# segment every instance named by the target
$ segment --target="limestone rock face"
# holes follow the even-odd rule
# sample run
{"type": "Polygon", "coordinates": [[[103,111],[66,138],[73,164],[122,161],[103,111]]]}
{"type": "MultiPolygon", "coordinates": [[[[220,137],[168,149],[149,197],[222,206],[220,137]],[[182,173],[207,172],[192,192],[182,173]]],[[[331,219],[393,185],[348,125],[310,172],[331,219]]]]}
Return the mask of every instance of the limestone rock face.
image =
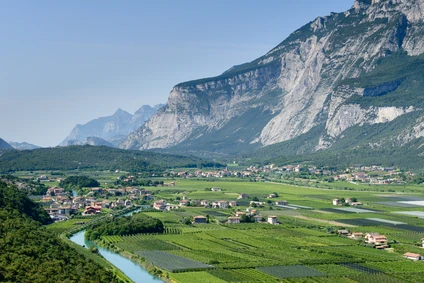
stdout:
{"type": "MultiPolygon", "coordinates": [[[[293,33],[280,44],[265,55],[249,63],[236,66],[216,77],[178,84],[171,92],[167,104],[142,126],[127,137],[119,147],[127,149],[145,149],[179,147],[184,148],[202,147],[224,149],[235,143],[240,147],[249,146],[261,147],[291,140],[304,134],[321,125],[324,129],[316,146],[316,150],[328,148],[350,128],[356,126],[388,123],[401,116],[422,109],[414,104],[404,105],[365,106],[349,102],[354,96],[372,96],[379,97],[395,91],[403,81],[387,81],[367,89],[358,87],[349,82],[373,71],[382,59],[401,54],[411,57],[424,54],[424,0],[357,0],[351,9],[346,12],[318,18],[293,33]]],[[[416,125],[413,136],[418,138],[422,133],[420,123],[416,125]]]]}

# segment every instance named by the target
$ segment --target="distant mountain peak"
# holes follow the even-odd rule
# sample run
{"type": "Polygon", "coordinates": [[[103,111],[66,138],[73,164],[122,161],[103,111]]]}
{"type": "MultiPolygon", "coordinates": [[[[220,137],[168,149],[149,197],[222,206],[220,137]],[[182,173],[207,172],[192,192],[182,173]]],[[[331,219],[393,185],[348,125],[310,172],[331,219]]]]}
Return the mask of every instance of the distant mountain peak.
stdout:
{"type": "Polygon", "coordinates": [[[148,105],[144,105],[137,110],[133,115],[119,108],[115,112],[113,115],[95,119],[83,125],[79,124],[75,126],[71,132],[60,145],[64,146],[84,143],[85,138],[93,137],[97,137],[111,143],[116,146],[129,134],[133,131],[142,126],[144,122],[152,117],[157,112],[158,106],[162,107],[164,105],[160,104],[159,105],[152,107],[148,105]]]}
{"type": "Polygon", "coordinates": [[[36,145],[35,145],[25,142],[16,142],[8,141],[8,142],[14,149],[21,150],[31,150],[36,149],[41,147],[36,145]]]}
{"type": "Polygon", "coordinates": [[[131,116],[131,114],[125,111],[120,108],[118,108],[114,114],[114,116],[121,115],[126,115],[131,116]]]}

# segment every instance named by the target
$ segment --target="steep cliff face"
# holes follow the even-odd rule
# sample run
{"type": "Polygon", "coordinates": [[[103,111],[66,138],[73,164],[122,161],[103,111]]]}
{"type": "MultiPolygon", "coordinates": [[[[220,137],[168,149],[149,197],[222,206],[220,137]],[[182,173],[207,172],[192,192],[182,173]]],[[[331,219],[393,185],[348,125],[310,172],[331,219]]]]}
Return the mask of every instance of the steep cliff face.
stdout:
{"type": "Polygon", "coordinates": [[[83,141],[87,138],[92,137],[98,137],[112,143],[112,144],[117,145],[130,133],[143,125],[144,122],[152,117],[157,111],[157,110],[164,105],[160,104],[153,107],[146,105],[143,106],[132,115],[125,111],[118,109],[113,115],[96,119],[89,122],[83,125],[76,125],[68,136],[60,145],[64,146],[76,144],[91,144],[92,142],[83,141]]]}
{"type": "MultiPolygon", "coordinates": [[[[245,149],[265,146],[288,141],[309,133],[313,128],[317,140],[313,150],[329,148],[351,127],[384,123],[389,123],[399,117],[422,109],[424,102],[420,100],[399,102],[391,96],[410,95],[406,87],[418,79],[401,72],[403,62],[409,62],[414,69],[415,57],[421,63],[420,55],[424,53],[424,0],[357,0],[349,11],[319,18],[296,31],[267,54],[249,63],[234,67],[217,77],[184,83],[175,86],[169,97],[167,105],[140,128],[128,136],[120,147],[130,149],[179,148],[228,152],[231,147],[231,153],[245,149]],[[381,68],[387,58],[394,57],[398,68],[388,75],[381,68]]],[[[411,130],[411,135],[417,138],[421,130],[411,130]]],[[[417,123],[414,129],[420,129],[421,124],[417,123]]]]}

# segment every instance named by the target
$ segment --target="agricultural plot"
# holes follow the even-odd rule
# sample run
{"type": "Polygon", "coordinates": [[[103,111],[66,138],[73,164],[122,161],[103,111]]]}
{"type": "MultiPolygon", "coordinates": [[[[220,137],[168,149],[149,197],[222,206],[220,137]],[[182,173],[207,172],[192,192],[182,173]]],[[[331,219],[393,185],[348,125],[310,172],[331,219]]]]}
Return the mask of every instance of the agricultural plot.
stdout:
{"type": "Polygon", "coordinates": [[[227,282],[276,282],[277,278],[256,270],[254,269],[241,269],[231,270],[218,269],[214,270],[207,271],[211,274],[227,282]]]}
{"type": "Polygon", "coordinates": [[[147,240],[142,240],[134,242],[126,242],[128,241],[116,243],[116,246],[128,251],[133,252],[148,250],[161,250],[165,251],[170,250],[176,250],[181,249],[181,248],[171,243],[156,239],[145,239],[147,240]]]}
{"type": "Polygon", "coordinates": [[[102,236],[102,239],[107,243],[116,243],[124,241],[122,240],[124,239],[120,236],[102,236]]]}
{"type": "Polygon", "coordinates": [[[390,195],[386,195],[382,196],[382,197],[390,199],[392,201],[400,202],[409,201],[424,201],[424,197],[416,196],[408,196],[390,195]]]}
{"type": "Polygon", "coordinates": [[[325,276],[327,275],[323,273],[308,267],[300,265],[295,265],[293,266],[281,266],[261,267],[257,268],[258,270],[262,272],[281,279],[289,278],[302,277],[308,277],[325,276]]]}
{"type": "Polygon", "coordinates": [[[415,205],[419,207],[424,207],[424,201],[420,200],[421,201],[400,201],[399,203],[411,205],[415,205]]]}
{"type": "Polygon", "coordinates": [[[205,271],[202,271],[198,272],[194,272],[174,273],[170,276],[179,282],[190,283],[200,283],[198,282],[207,283],[224,283],[229,282],[216,277],[209,273],[205,271]]]}
{"type": "Polygon", "coordinates": [[[287,205],[290,207],[293,207],[299,209],[307,209],[311,210],[314,208],[310,207],[301,205],[292,204],[287,205]]]}
{"type": "Polygon", "coordinates": [[[228,215],[228,214],[215,210],[203,210],[202,212],[206,215],[216,216],[219,217],[223,216],[223,217],[228,215]]]}
{"type": "Polygon", "coordinates": [[[379,204],[385,206],[389,206],[405,208],[413,208],[422,207],[422,206],[414,204],[403,202],[392,202],[388,201],[390,202],[376,202],[374,203],[379,204]]]}
{"type": "Polygon", "coordinates": [[[423,218],[424,218],[424,212],[422,211],[396,211],[391,213],[406,215],[414,217],[423,218]]]}
{"type": "Polygon", "coordinates": [[[319,210],[332,213],[349,214],[354,214],[354,212],[345,210],[341,210],[336,208],[323,208],[319,210]]]}
{"type": "Polygon", "coordinates": [[[356,219],[339,219],[335,221],[343,223],[350,225],[357,226],[394,226],[396,225],[400,227],[400,225],[405,225],[403,224],[395,224],[388,222],[384,221],[380,221],[374,220],[371,218],[365,219],[367,218],[360,218],[356,219]]]}
{"type": "Polygon", "coordinates": [[[156,266],[165,270],[172,272],[180,271],[201,270],[214,268],[214,266],[206,264],[175,255],[160,251],[144,251],[135,253],[145,258],[156,266]]]}
{"type": "Polygon", "coordinates": [[[378,222],[385,223],[393,225],[406,225],[407,223],[396,221],[389,220],[385,219],[377,218],[367,218],[367,220],[375,221],[378,222]]]}
{"type": "Polygon", "coordinates": [[[356,263],[340,263],[339,265],[358,271],[371,274],[374,274],[383,273],[379,270],[370,268],[356,263]]]}
{"type": "Polygon", "coordinates": [[[357,208],[351,207],[342,207],[338,208],[335,208],[335,210],[339,210],[348,212],[357,213],[372,213],[377,212],[379,211],[368,209],[357,208]]]}

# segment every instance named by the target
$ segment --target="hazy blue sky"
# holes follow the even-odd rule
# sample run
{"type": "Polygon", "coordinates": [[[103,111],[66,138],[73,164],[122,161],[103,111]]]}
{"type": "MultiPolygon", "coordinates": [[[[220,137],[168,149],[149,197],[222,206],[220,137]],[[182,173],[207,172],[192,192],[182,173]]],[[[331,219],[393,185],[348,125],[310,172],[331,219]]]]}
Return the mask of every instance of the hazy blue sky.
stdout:
{"type": "Polygon", "coordinates": [[[173,85],[184,81],[217,75],[234,65],[250,61],[264,54],[287,37],[293,31],[317,17],[349,9],[355,0],[204,0],[152,0],[148,1],[140,0],[36,0],[0,0],[0,138],[11,141],[25,141],[43,146],[55,146],[65,138],[76,124],[83,124],[94,118],[111,115],[119,107],[133,114],[142,104],[165,103],[173,85]]]}

